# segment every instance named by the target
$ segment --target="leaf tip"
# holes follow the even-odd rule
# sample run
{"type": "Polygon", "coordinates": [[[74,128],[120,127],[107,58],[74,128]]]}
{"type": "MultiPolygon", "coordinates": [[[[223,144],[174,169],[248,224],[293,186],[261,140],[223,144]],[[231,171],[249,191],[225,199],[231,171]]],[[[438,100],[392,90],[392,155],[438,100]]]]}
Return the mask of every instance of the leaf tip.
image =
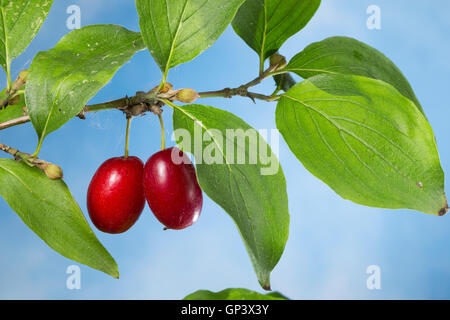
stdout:
{"type": "Polygon", "coordinates": [[[259,282],[262,288],[267,291],[272,291],[270,281],[270,273],[266,273],[259,276],[259,282]]]}
{"type": "Polygon", "coordinates": [[[107,273],[115,279],[119,279],[120,278],[120,274],[119,272],[117,263],[114,260],[114,266],[112,270],[110,270],[112,271],[107,273]]]}
{"type": "Polygon", "coordinates": [[[449,208],[447,200],[446,199],[445,205],[438,213],[439,216],[443,216],[447,214],[450,208],[449,208]]]}
{"type": "Polygon", "coordinates": [[[268,284],[266,284],[262,285],[263,289],[267,291],[271,291],[271,287],[269,282],[268,284]]]}

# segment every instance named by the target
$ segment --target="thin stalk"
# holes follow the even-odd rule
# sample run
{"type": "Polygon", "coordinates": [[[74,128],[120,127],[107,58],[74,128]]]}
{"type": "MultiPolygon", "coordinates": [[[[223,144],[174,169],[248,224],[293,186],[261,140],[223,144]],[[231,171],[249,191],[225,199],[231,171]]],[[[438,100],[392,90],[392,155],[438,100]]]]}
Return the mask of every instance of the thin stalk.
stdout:
{"type": "Polygon", "coordinates": [[[156,91],[156,93],[158,93],[163,89],[165,85],[167,80],[168,70],[167,68],[163,75],[162,79],[158,88],[156,91]]]}
{"type": "Polygon", "coordinates": [[[42,146],[42,145],[44,138],[45,137],[41,137],[39,140],[36,150],[31,156],[31,158],[36,158],[38,155],[42,146]]]}
{"type": "Polygon", "coordinates": [[[6,64],[7,82],[7,91],[10,91],[11,89],[12,84],[11,71],[11,64],[8,57],[7,58],[6,64]]]}
{"type": "Polygon", "coordinates": [[[16,157],[16,156],[19,151],[16,149],[10,147],[1,143],[0,144],[0,150],[5,152],[9,154],[14,157],[16,157]]]}
{"type": "Polygon", "coordinates": [[[25,163],[30,166],[34,166],[38,164],[47,163],[47,162],[38,159],[27,153],[20,152],[20,151],[16,149],[0,143],[0,150],[12,156],[17,160],[21,160],[25,163]]]}
{"type": "Polygon", "coordinates": [[[25,90],[20,90],[16,91],[12,96],[11,94],[11,99],[15,98],[16,96],[23,95],[25,92],[25,90]]]}
{"type": "Polygon", "coordinates": [[[103,103],[91,105],[85,107],[85,112],[93,112],[100,111],[104,110],[115,109],[122,106],[126,106],[127,100],[127,98],[123,98],[119,99],[103,103]]]}
{"type": "Polygon", "coordinates": [[[206,98],[219,97],[230,98],[233,96],[242,96],[251,98],[252,100],[257,99],[267,101],[273,101],[278,99],[279,97],[272,94],[271,96],[250,92],[249,93],[248,89],[257,85],[264,81],[265,79],[275,75],[284,73],[287,71],[277,70],[273,70],[276,68],[272,66],[266,70],[262,72],[259,76],[248,82],[236,88],[227,88],[220,90],[214,91],[200,92],[199,94],[201,98],[206,98]]]}
{"type": "Polygon", "coordinates": [[[263,75],[264,71],[264,61],[265,63],[263,56],[263,54],[260,55],[260,59],[259,72],[260,76],[263,75]]]}
{"type": "Polygon", "coordinates": [[[280,84],[279,84],[274,91],[270,96],[271,97],[275,97],[282,89],[280,84]]]}
{"type": "MultiPolygon", "coordinates": [[[[201,99],[202,98],[212,98],[221,97],[225,98],[230,97],[232,96],[225,89],[223,90],[214,91],[200,92],[198,93],[201,99]]],[[[231,91],[230,89],[229,91],[231,91]]]]}
{"type": "Polygon", "coordinates": [[[247,89],[243,90],[240,88],[236,88],[234,89],[225,89],[217,91],[202,92],[198,93],[201,99],[202,98],[212,98],[217,97],[230,98],[234,96],[240,96],[247,97],[253,100],[255,99],[269,102],[278,100],[280,96],[273,95],[269,96],[257,93],[247,91],[247,89]]]}
{"type": "Polygon", "coordinates": [[[161,132],[161,150],[164,150],[165,148],[165,132],[163,118],[161,114],[158,114],[159,122],[160,120],[161,132]]]}
{"type": "Polygon", "coordinates": [[[30,121],[30,117],[27,115],[28,116],[24,116],[6,121],[7,122],[0,123],[0,130],[1,130],[14,126],[26,123],[30,121]]]}
{"type": "Polygon", "coordinates": [[[129,154],[129,139],[130,125],[132,117],[130,116],[131,117],[127,117],[126,133],[125,142],[125,153],[124,158],[127,159],[129,154]]]}
{"type": "Polygon", "coordinates": [[[179,106],[176,105],[171,101],[167,99],[161,99],[162,102],[171,107],[174,109],[180,110],[178,109],[180,109],[179,106]]]}
{"type": "MultiPolygon", "coordinates": [[[[230,98],[233,96],[242,96],[247,97],[253,100],[255,99],[267,101],[269,102],[278,100],[280,96],[274,95],[275,92],[270,96],[247,91],[249,88],[257,85],[267,78],[279,74],[288,72],[284,69],[276,70],[270,67],[260,75],[251,81],[237,88],[232,89],[228,88],[220,90],[203,92],[199,93],[201,98],[206,98],[219,97],[230,98]]],[[[77,116],[83,119],[86,113],[91,112],[114,109],[124,110],[129,106],[142,104],[143,103],[151,104],[157,102],[150,102],[148,101],[154,99],[154,101],[166,99],[170,102],[171,97],[155,92],[145,95],[137,95],[132,97],[128,97],[107,102],[98,104],[85,106],[85,107],[77,116]]],[[[31,118],[27,115],[0,123],[0,130],[29,122],[31,118]]],[[[165,73],[161,82],[160,87],[163,87],[166,82],[167,73],[165,73]]]]}
{"type": "MultiPolygon", "coordinates": [[[[131,105],[136,105],[141,103],[145,101],[145,100],[150,98],[146,96],[141,96],[135,95],[137,96],[123,98],[103,103],[85,106],[84,108],[77,116],[83,119],[86,113],[107,110],[117,109],[122,110],[126,108],[131,105]]],[[[0,130],[2,130],[13,126],[22,124],[30,121],[30,117],[27,115],[21,117],[13,119],[0,123],[0,130]]]]}

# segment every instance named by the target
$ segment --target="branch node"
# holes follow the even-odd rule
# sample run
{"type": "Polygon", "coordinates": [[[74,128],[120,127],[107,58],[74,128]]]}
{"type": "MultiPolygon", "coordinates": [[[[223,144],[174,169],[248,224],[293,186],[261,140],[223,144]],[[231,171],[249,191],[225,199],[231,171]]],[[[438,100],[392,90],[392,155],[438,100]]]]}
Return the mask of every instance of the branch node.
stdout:
{"type": "Polygon", "coordinates": [[[58,166],[49,162],[37,158],[27,153],[24,153],[17,150],[1,143],[0,144],[0,150],[5,152],[13,156],[15,161],[21,162],[22,160],[26,164],[32,167],[37,167],[47,175],[47,177],[53,180],[57,180],[63,178],[63,173],[62,169],[58,166]]]}
{"type": "Polygon", "coordinates": [[[151,105],[149,110],[154,114],[157,115],[161,115],[163,111],[164,110],[162,110],[160,105],[151,105]]]}
{"type": "Polygon", "coordinates": [[[247,97],[251,99],[254,104],[256,104],[256,101],[254,96],[250,93],[249,94],[248,92],[247,97]]]}
{"type": "Polygon", "coordinates": [[[232,98],[233,94],[233,90],[232,89],[228,87],[229,88],[226,88],[223,90],[226,98],[232,98]]]}

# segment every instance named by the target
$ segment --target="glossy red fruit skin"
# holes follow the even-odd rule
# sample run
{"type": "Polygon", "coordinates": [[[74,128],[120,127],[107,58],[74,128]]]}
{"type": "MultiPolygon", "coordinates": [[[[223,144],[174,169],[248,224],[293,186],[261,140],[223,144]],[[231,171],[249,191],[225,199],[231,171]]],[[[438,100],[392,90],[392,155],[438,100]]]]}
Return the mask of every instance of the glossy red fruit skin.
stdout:
{"type": "Polygon", "coordinates": [[[201,211],[203,200],[202,193],[197,180],[195,169],[189,158],[181,151],[177,148],[168,148],[157,153],[150,157],[146,163],[144,169],[144,184],[145,196],[150,208],[158,220],[169,229],[174,229],[179,230],[190,226],[198,220],[201,211]],[[184,160],[182,163],[177,164],[172,161],[172,152],[177,153],[177,157],[184,160]]]}
{"type": "Polygon", "coordinates": [[[103,232],[115,234],[127,231],[138,219],[143,210],[145,203],[143,184],[143,163],[138,157],[115,157],[104,162],[97,170],[90,183],[87,194],[87,206],[90,218],[96,227],[103,232]]]}

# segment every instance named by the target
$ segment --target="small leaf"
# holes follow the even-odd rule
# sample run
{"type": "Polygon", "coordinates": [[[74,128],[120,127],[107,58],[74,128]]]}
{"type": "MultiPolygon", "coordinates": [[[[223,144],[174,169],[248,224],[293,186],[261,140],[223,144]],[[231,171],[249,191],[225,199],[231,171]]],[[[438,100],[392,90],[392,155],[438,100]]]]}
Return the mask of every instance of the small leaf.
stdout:
{"type": "MultiPolygon", "coordinates": [[[[6,108],[0,109],[0,123],[1,123],[14,119],[24,116],[27,112],[26,111],[24,95],[22,94],[21,94],[18,101],[12,105],[8,105],[6,108]]],[[[4,89],[0,94],[0,100],[2,100],[6,99],[6,89],[4,89]]]]}
{"type": "Polygon", "coordinates": [[[108,83],[118,69],[124,64],[137,52],[144,48],[140,34],[115,25],[91,25],[71,32],[60,40],[54,48],[44,52],[40,52],[34,59],[30,68],[25,94],[27,106],[31,120],[41,143],[45,136],[56,130],[80,112],[86,104],[102,87],[108,83]]]}
{"type": "Polygon", "coordinates": [[[288,203],[285,178],[277,159],[267,144],[258,133],[241,119],[225,111],[208,106],[198,105],[189,105],[175,108],[173,117],[176,141],[182,150],[193,153],[196,161],[197,173],[201,188],[211,199],[217,203],[230,215],[237,225],[255,269],[260,283],[266,289],[270,289],[270,274],[278,262],[283,252],[288,236],[289,220],[288,203]],[[193,139],[186,142],[181,129],[188,132],[193,139]],[[257,156],[259,152],[267,154],[267,158],[257,156]],[[204,137],[202,142],[194,137],[204,137]],[[244,139],[239,141],[239,137],[244,139]],[[245,133],[249,134],[246,138],[245,133]]]}
{"type": "Polygon", "coordinates": [[[28,46],[35,37],[48,14],[54,0],[39,1],[39,3],[33,2],[29,0],[0,0],[0,63],[7,73],[9,71],[11,61],[20,55],[28,46]]]}
{"type": "Polygon", "coordinates": [[[444,215],[448,209],[444,188],[444,177],[432,129],[423,115],[411,102],[390,85],[382,81],[358,76],[340,75],[317,75],[296,85],[281,97],[276,110],[276,120],[277,126],[292,151],[308,170],[327,184],[342,197],[367,206],[396,209],[405,208],[437,215],[444,215]]]}
{"type": "Polygon", "coordinates": [[[10,159],[0,159],[0,193],[13,210],[17,213],[26,225],[32,230],[53,249],[68,258],[109,274],[115,278],[119,277],[117,265],[115,261],[97,239],[83,215],[78,205],[73,198],[65,183],[61,180],[49,180],[42,171],[10,159]]]}
{"type": "Polygon", "coordinates": [[[285,70],[293,72],[306,79],[312,76],[324,73],[338,73],[363,76],[384,81],[392,85],[403,95],[413,101],[423,114],[423,110],[408,81],[396,65],[383,54],[372,47],[357,40],[346,37],[331,37],[319,42],[311,44],[298,54],[292,58],[285,70]]]}
{"type": "Polygon", "coordinates": [[[285,41],[305,27],[320,6],[321,0],[248,0],[240,7],[232,24],[235,31],[259,56],[262,63],[282,46],[285,41]]]}
{"type": "Polygon", "coordinates": [[[247,289],[233,288],[217,292],[213,292],[206,290],[200,290],[193,293],[185,297],[183,300],[289,300],[284,296],[277,292],[272,292],[268,294],[261,294],[257,292],[251,291],[247,289]]]}
{"type": "Polygon", "coordinates": [[[145,42],[153,57],[165,75],[167,75],[168,70],[182,63],[190,61],[213,44],[225,30],[235,16],[237,10],[244,0],[179,0],[175,1],[163,0],[136,0],[136,5],[139,16],[140,27],[145,42]]]}
{"type": "Polygon", "coordinates": [[[289,73],[282,73],[284,74],[280,74],[274,75],[274,80],[277,87],[277,89],[283,90],[283,91],[287,92],[290,88],[296,84],[296,82],[293,78],[289,73]]]}

